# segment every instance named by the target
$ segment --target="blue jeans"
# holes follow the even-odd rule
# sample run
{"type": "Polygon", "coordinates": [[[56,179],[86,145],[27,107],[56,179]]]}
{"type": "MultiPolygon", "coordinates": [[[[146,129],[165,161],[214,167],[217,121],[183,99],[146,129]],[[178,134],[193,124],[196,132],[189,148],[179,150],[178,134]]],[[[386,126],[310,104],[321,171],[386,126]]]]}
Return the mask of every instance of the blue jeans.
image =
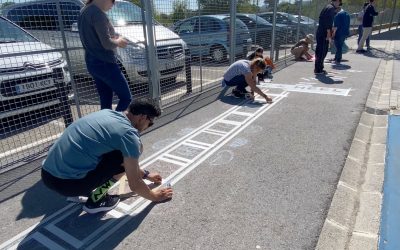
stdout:
{"type": "MultiPolygon", "coordinates": [[[[358,36],[357,43],[358,45],[360,41],[363,33],[363,28],[362,24],[358,26],[358,36]]],[[[368,37],[366,41],[366,46],[369,47],[370,47],[370,37],[368,37]]]]}
{"type": "Polygon", "coordinates": [[[334,42],[336,49],[335,57],[335,61],[340,63],[342,59],[342,52],[344,43],[346,38],[345,36],[341,36],[337,37],[335,36],[334,42]]]}
{"type": "Polygon", "coordinates": [[[243,75],[239,75],[237,76],[236,76],[229,81],[225,81],[225,84],[228,86],[236,86],[236,89],[243,93],[244,92],[246,92],[246,89],[245,89],[248,85],[245,79],[245,76],[243,75]]]}
{"type": "Polygon", "coordinates": [[[89,72],[93,78],[95,82],[100,99],[101,109],[112,109],[112,105],[113,93],[114,93],[119,97],[119,101],[115,111],[123,111],[127,109],[129,105],[132,100],[132,97],[129,88],[128,83],[117,63],[112,63],[103,61],[96,58],[88,54],[85,57],[87,68],[89,72]]]}

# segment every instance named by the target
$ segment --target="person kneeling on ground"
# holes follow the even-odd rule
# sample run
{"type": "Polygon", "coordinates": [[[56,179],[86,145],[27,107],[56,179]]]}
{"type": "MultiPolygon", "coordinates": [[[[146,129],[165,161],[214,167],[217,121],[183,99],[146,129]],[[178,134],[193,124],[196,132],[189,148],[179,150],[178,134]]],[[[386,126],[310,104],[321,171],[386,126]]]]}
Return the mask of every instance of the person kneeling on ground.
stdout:
{"type": "Polygon", "coordinates": [[[314,36],[312,34],[308,34],[304,39],[299,40],[291,49],[291,55],[292,53],[295,57],[295,60],[301,61],[302,60],[311,60],[312,58],[312,56],[308,53],[309,49],[309,45],[313,43],[314,36]],[[304,57],[305,55],[305,59],[304,57]]]}
{"type": "Polygon", "coordinates": [[[260,58],[257,58],[251,61],[245,60],[240,60],[232,64],[224,74],[222,84],[229,86],[236,86],[232,91],[232,95],[235,97],[240,98],[244,97],[249,94],[251,99],[254,99],[254,92],[265,98],[267,103],[272,103],[272,99],[262,92],[263,91],[256,86],[256,81],[257,75],[265,70],[266,64],[264,60],[260,58]],[[246,89],[248,85],[252,91],[249,93],[246,89]]]}
{"type": "Polygon", "coordinates": [[[247,60],[251,60],[250,61],[256,58],[263,58],[266,63],[266,68],[263,73],[258,74],[258,78],[261,82],[262,81],[266,78],[271,79],[273,78],[272,74],[272,70],[276,67],[275,66],[272,61],[268,56],[264,56],[263,53],[264,51],[262,47],[259,47],[247,57],[247,60]]]}
{"type": "Polygon", "coordinates": [[[65,196],[89,196],[82,209],[88,213],[94,213],[111,210],[116,207],[120,199],[118,195],[110,195],[106,192],[126,173],[130,189],[139,195],[152,201],[161,201],[171,198],[173,193],[171,188],[162,188],[151,190],[142,179],[147,179],[157,184],[161,184],[162,178],[158,173],[150,173],[146,170],[140,169],[138,160],[143,148],[139,133],[153,125],[154,118],[160,116],[160,110],[151,101],[142,99],[131,103],[126,111],[121,112],[105,109],[89,114],[71,124],[49,150],[47,157],[43,163],[41,173],[44,184],[49,188],[65,196]]]}

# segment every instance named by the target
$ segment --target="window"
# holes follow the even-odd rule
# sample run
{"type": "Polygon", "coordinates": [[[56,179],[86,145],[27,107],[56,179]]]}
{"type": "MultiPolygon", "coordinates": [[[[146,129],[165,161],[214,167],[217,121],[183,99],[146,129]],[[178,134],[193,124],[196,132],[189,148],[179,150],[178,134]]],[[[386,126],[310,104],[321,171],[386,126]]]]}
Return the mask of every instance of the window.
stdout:
{"type": "Polygon", "coordinates": [[[64,23],[64,28],[71,28],[71,27],[73,23],[77,22],[80,12],[81,7],[76,4],[69,2],[61,2],[60,5],[62,15],[63,25],[64,23]]]}
{"type": "Polygon", "coordinates": [[[186,34],[193,33],[194,31],[195,18],[190,20],[186,21],[182,23],[178,26],[176,30],[178,33],[179,34],[186,34]]]}

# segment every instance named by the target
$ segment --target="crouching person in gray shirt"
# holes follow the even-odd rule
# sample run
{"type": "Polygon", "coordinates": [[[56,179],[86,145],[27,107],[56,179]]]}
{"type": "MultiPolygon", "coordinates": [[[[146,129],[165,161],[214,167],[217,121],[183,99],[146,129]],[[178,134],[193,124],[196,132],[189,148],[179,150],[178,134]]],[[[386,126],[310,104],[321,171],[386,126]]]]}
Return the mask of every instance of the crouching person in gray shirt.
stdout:
{"type": "Polygon", "coordinates": [[[78,26],[80,38],[85,51],[85,59],[88,71],[93,78],[99,94],[100,99],[101,109],[112,109],[112,98],[114,92],[120,99],[115,111],[124,111],[128,106],[132,99],[127,81],[117,63],[115,52],[117,47],[123,48],[127,46],[127,40],[117,34],[112,25],[105,12],[111,9],[116,0],[88,0],[85,6],[81,11],[78,21],[78,26]]]}
{"type": "Polygon", "coordinates": [[[245,60],[240,60],[232,64],[224,74],[222,85],[233,86],[236,87],[232,90],[232,94],[234,97],[241,98],[245,97],[246,95],[250,95],[250,99],[254,99],[254,92],[265,98],[267,103],[272,103],[272,98],[269,97],[259,89],[256,85],[257,74],[261,73],[266,69],[266,64],[264,60],[260,58],[257,58],[251,61],[245,60]],[[246,91],[246,86],[250,86],[251,92],[246,91]]]}

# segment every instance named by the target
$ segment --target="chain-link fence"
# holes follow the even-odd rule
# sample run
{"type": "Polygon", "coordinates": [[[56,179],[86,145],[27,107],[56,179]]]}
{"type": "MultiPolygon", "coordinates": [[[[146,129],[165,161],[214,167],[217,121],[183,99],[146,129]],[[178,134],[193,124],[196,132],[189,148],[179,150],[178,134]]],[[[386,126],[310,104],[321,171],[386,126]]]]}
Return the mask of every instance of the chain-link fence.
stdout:
{"type": "MultiPolygon", "coordinates": [[[[301,38],[308,34],[314,34],[317,27],[319,11],[329,2],[317,0],[304,1],[252,0],[179,0],[127,1],[117,0],[107,14],[117,33],[128,40],[128,47],[116,49],[118,64],[129,84],[129,88],[134,98],[145,96],[155,99],[163,106],[169,106],[211,88],[219,87],[223,74],[230,64],[236,60],[245,58],[259,46],[264,47],[264,54],[275,61],[290,62],[290,48],[301,38]]],[[[0,120],[0,173],[21,165],[45,154],[48,148],[69,124],[86,114],[100,109],[99,95],[94,81],[88,72],[77,23],[80,11],[86,3],[80,0],[0,0],[0,120]]],[[[398,27],[400,0],[386,0],[377,2],[377,9],[386,11],[375,20],[377,29],[398,27]]],[[[344,8],[351,16],[352,27],[357,28],[357,14],[361,9],[362,1],[350,1],[351,5],[344,2],[344,8]]],[[[118,102],[118,98],[114,97],[113,108],[118,102]]]]}

